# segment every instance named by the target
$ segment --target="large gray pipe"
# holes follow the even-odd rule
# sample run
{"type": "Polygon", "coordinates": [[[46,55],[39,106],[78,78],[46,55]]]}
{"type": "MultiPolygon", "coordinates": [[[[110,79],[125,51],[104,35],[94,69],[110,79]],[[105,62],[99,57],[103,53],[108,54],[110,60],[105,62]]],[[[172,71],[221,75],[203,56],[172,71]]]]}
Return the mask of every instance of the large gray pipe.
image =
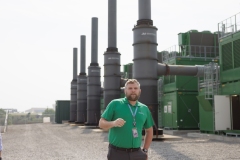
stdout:
{"type": "Polygon", "coordinates": [[[158,68],[157,70],[158,76],[167,75],[175,75],[190,76],[203,77],[204,75],[204,66],[198,65],[194,66],[182,65],[170,65],[158,63],[158,68]]]}
{"type": "Polygon", "coordinates": [[[139,16],[139,20],[145,19],[147,20],[151,20],[151,0],[139,0],[138,11],[139,16]]]}
{"type": "Polygon", "coordinates": [[[117,7],[116,2],[117,4],[116,0],[108,0],[108,47],[116,48],[117,46],[117,25],[116,21],[117,15],[117,7]]]}
{"type": "Polygon", "coordinates": [[[83,124],[87,121],[87,84],[86,67],[85,63],[86,61],[86,36],[84,35],[83,34],[80,38],[80,43],[81,48],[80,57],[80,72],[78,76],[77,83],[77,119],[76,123],[83,124]]]}
{"type": "Polygon", "coordinates": [[[71,90],[70,111],[70,120],[68,121],[72,122],[75,122],[77,119],[77,48],[73,48],[73,78],[71,84],[71,90]]]}
{"type": "Polygon", "coordinates": [[[133,47],[134,51],[133,78],[138,80],[140,83],[142,92],[139,100],[148,106],[151,112],[156,125],[158,125],[158,99],[157,94],[158,96],[157,83],[158,78],[157,75],[157,65],[158,61],[157,56],[157,28],[151,24],[153,24],[151,17],[151,0],[139,0],[139,21],[138,19],[137,24],[133,29],[133,34],[134,38],[133,47]]]}
{"type": "Polygon", "coordinates": [[[107,50],[104,54],[104,95],[103,93],[104,99],[104,105],[105,109],[106,107],[113,99],[120,98],[120,87],[121,79],[120,68],[121,64],[120,63],[120,55],[121,55],[118,51],[116,39],[117,39],[117,34],[116,30],[117,22],[116,18],[117,13],[116,0],[108,0],[108,46],[107,50]]]}
{"type": "Polygon", "coordinates": [[[101,100],[100,102],[101,94],[101,88],[100,73],[100,69],[101,69],[98,65],[98,61],[97,57],[98,51],[98,18],[94,17],[93,19],[92,17],[92,49],[91,51],[92,61],[89,67],[88,68],[87,87],[87,123],[86,121],[85,125],[92,125],[97,126],[100,118],[100,106],[101,100]]]}

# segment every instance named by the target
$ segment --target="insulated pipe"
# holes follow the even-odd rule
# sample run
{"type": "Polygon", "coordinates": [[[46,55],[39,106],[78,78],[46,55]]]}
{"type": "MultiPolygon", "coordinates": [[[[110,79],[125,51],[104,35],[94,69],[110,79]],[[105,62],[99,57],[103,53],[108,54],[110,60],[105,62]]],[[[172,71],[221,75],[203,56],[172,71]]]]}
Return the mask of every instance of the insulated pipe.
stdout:
{"type": "Polygon", "coordinates": [[[68,121],[73,122],[75,122],[77,119],[77,48],[73,48],[73,80],[71,82],[71,95],[70,100],[71,98],[70,103],[70,120],[68,121]]]}
{"type": "Polygon", "coordinates": [[[80,40],[81,49],[80,62],[80,74],[81,72],[83,76],[83,74],[86,75],[86,62],[85,64],[86,60],[86,37],[85,35],[81,35],[80,40]]]}
{"type": "Polygon", "coordinates": [[[117,39],[116,24],[116,17],[117,13],[116,0],[108,0],[108,46],[107,50],[104,54],[104,94],[103,92],[104,100],[104,109],[113,99],[120,98],[120,86],[121,80],[120,67],[121,66],[120,61],[120,55],[121,55],[118,51],[116,40],[117,39]]]}
{"type": "Polygon", "coordinates": [[[108,47],[111,47],[116,48],[117,46],[117,40],[116,42],[117,38],[117,23],[116,19],[117,15],[117,7],[116,3],[117,4],[116,0],[108,0],[108,47]]]}
{"type": "Polygon", "coordinates": [[[167,75],[175,75],[190,76],[203,77],[204,75],[204,66],[196,65],[198,66],[176,65],[170,65],[158,63],[157,70],[157,72],[158,76],[167,75]]]}
{"type": "Polygon", "coordinates": [[[158,127],[158,99],[157,94],[158,96],[157,83],[158,78],[157,75],[157,65],[158,61],[157,56],[157,28],[153,24],[151,19],[150,8],[151,0],[139,0],[139,19],[136,26],[134,26],[133,31],[133,49],[134,51],[133,78],[138,80],[140,83],[142,92],[139,101],[147,105],[151,112],[154,120],[158,127]]]}
{"type": "Polygon", "coordinates": [[[94,17],[92,19],[92,32],[91,47],[92,54],[91,57],[91,64],[93,65],[97,65],[98,67],[98,18],[94,17]]]}
{"type": "Polygon", "coordinates": [[[94,17],[92,19],[92,41],[91,60],[92,60],[89,67],[88,68],[87,87],[87,122],[84,124],[90,126],[92,125],[97,126],[100,118],[101,90],[100,71],[101,68],[98,65],[98,60],[97,56],[98,52],[98,27],[98,18],[94,17]]]}
{"type": "Polygon", "coordinates": [[[81,49],[80,56],[80,72],[78,76],[77,83],[77,119],[76,123],[83,124],[86,122],[87,118],[87,83],[86,68],[85,64],[86,60],[86,36],[84,35],[83,34],[80,38],[80,45],[81,49]]]}
{"type": "Polygon", "coordinates": [[[139,20],[144,19],[149,19],[150,21],[151,17],[151,0],[139,0],[138,7],[139,20]]]}

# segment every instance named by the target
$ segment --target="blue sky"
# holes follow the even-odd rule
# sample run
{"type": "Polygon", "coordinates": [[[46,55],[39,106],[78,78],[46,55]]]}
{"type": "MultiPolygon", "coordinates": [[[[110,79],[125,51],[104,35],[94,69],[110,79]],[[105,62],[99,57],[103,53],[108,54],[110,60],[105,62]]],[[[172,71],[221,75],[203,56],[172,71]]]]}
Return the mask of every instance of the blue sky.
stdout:
{"type": "MultiPolygon", "coordinates": [[[[56,100],[70,100],[70,83],[72,79],[72,49],[77,46],[79,54],[80,40],[80,35],[86,35],[86,68],[89,66],[91,58],[91,17],[98,17],[99,24],[98,37],[98,62],[103,72],[103,54],[108,46],[107,41],[107,6],[108,0],[2,0],[0,3],[0,102],[0,108],[15,108],[21,111],[32,108],[52,107],[56,100]]],[[[230,0],[222,2],[218,1],[195,1],[189,0],[173,1],[151,0],[152,10],[151,16],[154,24],[157,28],[158,51],[164,50],[178,43],[177,33],[184,32],[193,29],[200,31],[207,30],[214,32],[218,30],[218,23],[223,20],[240,12],[240,0],[230,0]]],[[[118,49],[121,54],[121,64],[131,63],[133,56],[133,34],[132,29],[138,19],[138,0],[117,0],[117,45],[118,49]]],[[[78,73],[80,71],[78,63],[78,73]]]]}

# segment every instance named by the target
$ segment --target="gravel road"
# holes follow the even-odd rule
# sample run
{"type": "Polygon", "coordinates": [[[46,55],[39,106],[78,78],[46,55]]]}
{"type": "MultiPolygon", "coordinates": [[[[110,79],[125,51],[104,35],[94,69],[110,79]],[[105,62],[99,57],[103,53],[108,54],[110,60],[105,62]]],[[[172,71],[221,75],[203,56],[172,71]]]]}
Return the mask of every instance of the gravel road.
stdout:
{"type": "MultiPolygon", "coordinates": [[[[3,150],[2,154],[3,160],[106,160],[108,141],[107,136],[108,132],[96,132],[92,129],[85,129],[75,126],[71,126],[67,124],[29,124],[25,125],[14,125],[8,126],[8,129],[6,133],[2,134],[3,140],[3,150]]],[[[240,143],[215,141],[209,139],[191,138],[184,136],[182,140],[174,141],[154,141],[151,145],[149,153],[149,160],[180,160],[178,159],[187,160],[199,160],[216,159],[221,160],[240,159],[240,143]]]]}

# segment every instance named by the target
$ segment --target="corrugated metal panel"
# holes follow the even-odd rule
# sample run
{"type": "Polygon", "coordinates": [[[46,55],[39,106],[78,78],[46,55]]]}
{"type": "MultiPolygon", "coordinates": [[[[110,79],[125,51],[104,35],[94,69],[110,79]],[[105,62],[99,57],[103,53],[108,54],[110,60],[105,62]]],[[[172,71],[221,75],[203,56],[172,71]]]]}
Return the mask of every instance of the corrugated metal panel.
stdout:
{"type": "Polygon", "coordinates": [[[240,67],[240,39],[237,39],[239,40],[235,40],[233,43],[233,47],[235,48],[233,48],[234,56],[234,68],[236,68],[240,67]]]}
{"type": "Polygon", "coordinates": [[[222,45],[222,61],[223,63],[222,62],[223,67],[223,71],[224,71],[228,70],[233,69],[232,56],[232,43],[231,42],[224,45],[222,45]]]}

